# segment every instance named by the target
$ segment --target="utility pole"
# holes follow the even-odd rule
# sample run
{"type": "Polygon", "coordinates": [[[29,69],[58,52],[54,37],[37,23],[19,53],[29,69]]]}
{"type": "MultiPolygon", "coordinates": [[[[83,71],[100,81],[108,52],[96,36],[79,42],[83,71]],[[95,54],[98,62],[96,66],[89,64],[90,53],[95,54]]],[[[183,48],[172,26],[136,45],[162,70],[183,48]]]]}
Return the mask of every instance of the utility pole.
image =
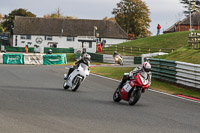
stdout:
{"type": "Polygon", "coordinates": [[[191,0],[190,0],[189,5],[189,10],[190,22],[190,29],[189,30],[191,34],[191,0]]]}

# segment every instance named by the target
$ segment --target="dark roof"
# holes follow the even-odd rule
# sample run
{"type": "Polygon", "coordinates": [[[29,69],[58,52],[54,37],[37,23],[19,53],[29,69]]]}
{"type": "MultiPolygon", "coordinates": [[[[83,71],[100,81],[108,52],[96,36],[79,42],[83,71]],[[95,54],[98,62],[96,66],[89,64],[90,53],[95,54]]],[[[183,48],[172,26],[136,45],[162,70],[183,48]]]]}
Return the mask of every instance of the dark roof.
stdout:
{"type": "Polygon", "coordinates": [[[27,35],[42,35],[61,36],[59,35],[66,36],[70,36],[74,37],[79,36],[93,36],[94,34],[94,26],[98,27],[96,32],[99,33],[100,38],[110,38],[127,39],[128,37],[127,33],[115,22],[107,20],[98,20],[78,19],[67,19],[47,18],[43,18],[25,17],[21,17],[17,16],[15,17],[14,26],[14,34],[27,35]]]}
{"type": "MultiPolygon", "coordinates": [[[[177,24],[182,25],[190,25],[190,16],[188,16],[181,21],[179,21],[177,22],[166,30],[165,29],[164,33],[170,32],[174,32],[174,29],[175,25],[179,25],[177,24]]],[[[197,11],[191,14],[191,25],[196,26],[200,25],[200,10],[197,11]]]]}
{"type": "MultiPolygon", "coordinates": [[[[191,24],[196,26],[200,25],[200,10],[197,11],[193,13],[192,12],[191,19],[191,24]]],[[[190,16],[187,17],[180,22],[181,25],[190,25],[190,16]]]]}

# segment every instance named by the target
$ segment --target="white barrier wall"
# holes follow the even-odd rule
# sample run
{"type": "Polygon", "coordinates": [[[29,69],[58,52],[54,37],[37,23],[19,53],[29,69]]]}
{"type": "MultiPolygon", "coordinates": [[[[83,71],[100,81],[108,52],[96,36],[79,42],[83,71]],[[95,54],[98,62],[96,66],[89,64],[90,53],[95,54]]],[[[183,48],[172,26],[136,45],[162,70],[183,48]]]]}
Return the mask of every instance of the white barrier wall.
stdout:
{"type": "Polygon", "coordinates": [[[42,65],[43,63],[43,54],[24,54],[24,64],[36,65],[39,64],[37,65],[42,65]]]}
{"type": "Polygon", "coordinates": [[[177,83],[189,86],[196,88],[200,88],[200,65],[196,64],[187,63],[183,62],[176,61],[176,73],[177,71],[176,75],[177,83]]]}
{"type": "Polygon", "coordinates": [[[0,64],[3,64],[3,53],[0,53],[0,64]]]}
{"type": "MultiPolygon", "coordinates": [[[[122,56],[123,58],[123,63],[126,64],[134,64],[134,56],[122,56]]],[[[115,63],[114,58],[113,60],[113,55],[109,55],[103,54],[103,62],[108,63],[115,63]]]]}

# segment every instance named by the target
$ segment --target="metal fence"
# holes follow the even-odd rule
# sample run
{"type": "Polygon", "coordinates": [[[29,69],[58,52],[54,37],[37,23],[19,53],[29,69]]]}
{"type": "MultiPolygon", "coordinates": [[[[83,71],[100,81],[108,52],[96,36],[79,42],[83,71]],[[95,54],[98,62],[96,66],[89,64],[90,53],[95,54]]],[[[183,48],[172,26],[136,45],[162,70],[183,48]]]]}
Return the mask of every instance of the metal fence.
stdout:
{"type": "Polygon", "coordinates": [[[200,65],[188,63],[176,61],[172,61],[160,59],[151,58],[150,61],[150,62],[152,66],[152,74],[153,78],[155,78],[165,80],[171,82],[173,82],[179,84],[185,85],[190,87],[199,88],[200,90],[200,65]]]}
{"type": "Polygon", "coordinates": [[[135,55],[140,56],[142,54],[153,53],[157,52],[161,52],[170,53],[174,51],[176,49],[164,48],[146,48],[138,47],[122,46],[116,46],[118,45],[114,46],[108,47],[102,49],[102,53],[107,54],[111,54],[115,51],[116,51],[121,54],[124,55],[135,55]]]}
{"type": "Polygon", "coordinates": [[[199,49],[200,47],[200,33],[191,32],[189,35],[188,40],[189,47],[195,49],[199,49]]]}

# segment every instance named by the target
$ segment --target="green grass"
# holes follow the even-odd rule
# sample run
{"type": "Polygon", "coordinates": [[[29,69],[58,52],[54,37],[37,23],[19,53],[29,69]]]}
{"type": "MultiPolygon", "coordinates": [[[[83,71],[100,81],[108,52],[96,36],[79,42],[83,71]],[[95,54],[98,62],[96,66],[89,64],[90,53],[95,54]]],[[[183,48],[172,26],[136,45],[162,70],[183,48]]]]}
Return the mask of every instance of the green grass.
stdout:
{"type": "Polygon", "coordinates": [[[131,67],[92,67],[91,70],[91,72],[97,74],[108,77],[119,80],[121,80],[121,77],[122,79],[124,73],[127,72],[129,72],[134,69],[131,67]]]}
{"type": "Polygon", "coordinates": [[[179,32],[164,34],[156,36],[148,37],[131,41],[119,44],[118,46],[123,46],[121,45],[126,46],[138,47],[153,48],[168,48],[177,49],[184,46],[187,46],[188,37],[189,33],[189,31],[185,31],[183,32],[179,32]]]}
{"type": "MultiPolygon", "coordinates": [[[[152,79],[152,83],[150,87],[151,89],[160,91],[165,92],[171,94],[179,94],[192,97],[200,98],[200,93],[197,91],[192,90],[188,89],[186,89],[177,85],[166,82],[161,81],[154,79],[152,79]]],[[[92,69],[91,67],[91,72],[97,74],[108,77],[119,80],[122,78],[124,73],[127,72],[129,72],[134,69],[131,67],[93,67],[92,69]]]]}
{"type": "Polygon", "coordinates": [[[162,50],[162,52],[166,52],[168,53],[175,49],[175,50],[188,45],[188,41],[189,31],[185,31],[183,32],[179,32],[164,34],[161,35],[148,37],[134,40],[109,47],[103,48],[103,52],[101,53],[112,54],[113,54],[113,51],[117,51],[122,55],[129,55],[140,56],[141,54],[145,54],[149,53],[149,48],[151,53],[158,52],[161,48],[162,50]],[[122,46],[126,47],[124,48],[126,49],[122,49],[122,46]],[[132,54],[131,51],[130,46],[131,48],[132,46],[132,54]],[[117,49],[116,47],[117,45],[117,49]]]}
{"type": "Polygon", "coordinates": [[[157,56],[153,58],[158,58],[170,60],[179,61],[191,63],[196,64],[200,64],[200,50],[198,49],[191,49],[188,47],[184,47],[180,48],[177,50],[167,55],[157,56]]]}

